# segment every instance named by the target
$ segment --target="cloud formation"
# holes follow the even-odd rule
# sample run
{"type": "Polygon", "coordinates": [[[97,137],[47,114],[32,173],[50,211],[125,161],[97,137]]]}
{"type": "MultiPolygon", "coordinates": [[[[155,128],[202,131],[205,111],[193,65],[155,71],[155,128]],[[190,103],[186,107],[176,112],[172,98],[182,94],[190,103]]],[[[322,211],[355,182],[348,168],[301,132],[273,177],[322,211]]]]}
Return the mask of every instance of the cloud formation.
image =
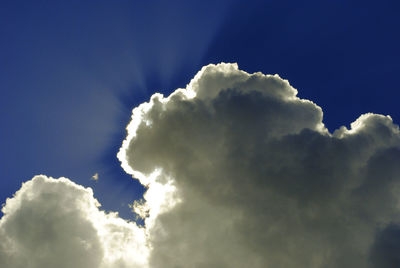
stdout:
{"type": "MultiPolygon", "coordinates": [[[[150,205],[149,243],[152,247],[150,258],[150,267],[294,267],[299,268],[328,267],[394,267],[392,263],[398,263],[391,246],[390,234],[398,234],[399,212],[400,138],[398,126],[393,124],[389,116],[365,114],[351,124],[351,130],[343,127],[332,134],[324,127],[322,109],[310,101],[298,99],[296,90],[285,80],[276,75],[250,74],[239,70],[236,64],[207,65],[199,72],[185,89],[179,89],[166,98],[159,94],[154,94],[150,101],[133,110],[132,121],[128,127],[128,136],[118,156],[124,168],[152,189],[152,183],[167,184],[173,188],[168,199],[164,199],[161,206],[168,207],[152,218],[152,210],[150,205]],[[172,206],[167,206],[171,200],[180,200],[172,206]]],[[[151,197],[146,197],[149,202],[154,202],[151,197]]]]}
{"type": "Polygon", "coordinates": [[[99,204],[94,197],[91,189],[80,186],[65,178],[55,179],[40,175],[23,184],[20,190],[13,197],[8,199],[2,210],[4,214],[0,221],[0,267],[15,268],[52,268],[56,267],[65,268],[97,268],[117,268],[146,267],[148,251],[146,245],[145,231],[134,224],[123,220],[114,213],[107,214],[99,210],[99,204]]]}
{"type": "Polygon", "coordinates": [[[148,187],[143,199],[134,203],[134,210],[145,219],[145,228],[121,219],[115,214],[102,212],[90,189],[86,189],[64,178],[56,179],[38,176],[27,182],[3,207],[4,215],[0,222],[0,267],[70,267],[215,268],[264,267],[283,268],[376,268],[397,267],[400,263],[397,252],[400,248],[400,166],[400,131],[389,116],[365,114],[352,123],[350,129],[342,127],[331,134],[324,126],[322,109],[314,103],[297,97],[297,90],[277,75],[249,74],[238,69],[237,64],[206,65],[192,80],[185,89],[178,89],[168,97],[155,93],[150,101],[134,109],[127,136],[118,155],[124,169],[148,187]]]}

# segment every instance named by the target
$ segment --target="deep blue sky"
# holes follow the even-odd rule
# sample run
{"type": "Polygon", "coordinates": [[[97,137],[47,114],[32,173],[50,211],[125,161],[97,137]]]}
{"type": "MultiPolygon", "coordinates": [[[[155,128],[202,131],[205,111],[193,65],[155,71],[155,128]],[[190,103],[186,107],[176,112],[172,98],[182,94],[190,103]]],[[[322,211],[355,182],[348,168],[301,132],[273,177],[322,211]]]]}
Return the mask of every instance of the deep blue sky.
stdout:
{"type": "Polygon", "coordinates": [[[249,72],[277,73],[299,90],[300,97],[312,100],[323,108],[325,125],[332,131],[341,125],[348,125],[364,112],[390,114],[396,123],[400,122],[398,75],[400,68],[399,1],[281,1],[105,1],[39,1],[1,1],[0,10],[0,204],[17,190],[22,182],[37,174],[44,174],[55,177],[65,176],[80,184],[93,187],[95,195],[107,210],[119,211],[124,218],[133,217],[126,205],[142,195],[143,188],[121,170],[116,154],[125,134],[125,126],[129,122],[131,109],[149,98],[155,92],[169,93],[178,87],[184,87],[202,66],[209,63],[238,62],[240,68],[249,72]],[[95,172],[99,172],[99,182],[95,183],[89,179],[95,172]]]}

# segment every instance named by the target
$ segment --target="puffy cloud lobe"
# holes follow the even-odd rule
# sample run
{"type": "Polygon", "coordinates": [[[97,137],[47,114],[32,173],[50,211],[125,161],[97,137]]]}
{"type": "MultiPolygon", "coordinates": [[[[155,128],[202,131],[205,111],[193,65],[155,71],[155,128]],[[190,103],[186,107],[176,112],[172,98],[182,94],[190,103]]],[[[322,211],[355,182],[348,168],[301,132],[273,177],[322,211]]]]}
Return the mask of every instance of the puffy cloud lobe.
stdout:
{"type": "Polygon", "coordinates": [[[55,179],[44,176],[37,176],[23,184],[20,190],[13,197],[8,199],[2,210],[4,215],[0,221],[0,267],[18,268],[27,267],[33,268],[74,267],[80,268],[97,267],[106,268],[145,267],[147,259],[148,252],[144,230],[134,224],[120,219],[117,214],[107,214],[99,210],[99,204],[93,196],[92,190],[78,185],[65,178],[55,179]]]}
{"type": "Polygon", "coordinates": [[[297,91],[277,75],[249,74],[239,70],[235,63],[205,66],[185,89],[179,89],[166,98],[159,94],[154,94],[150,101],[134,109],[131,122],[128,126],[128,135],[118,155],[124,169],[149,186],[149,192],[158,187],[160,193],[169,192],[161,199],[155,194],[145,194],[150,216],[146,221],[151,249],[149,262],[151,267],[312,267],[395,267],[398,261],[393,250],[386,250],[391,244],[388,234],[397,231],[390,227],[399,223],[399,183],[400,137],[398,127],[388,115],[364,114],[352,124],[350,129],[343,127],[330,134],[322,123],[322,111],[315,103],[297,98],[297,91]],[[169,190],[163,192],[163,185],[167,185],[169,190]]]}

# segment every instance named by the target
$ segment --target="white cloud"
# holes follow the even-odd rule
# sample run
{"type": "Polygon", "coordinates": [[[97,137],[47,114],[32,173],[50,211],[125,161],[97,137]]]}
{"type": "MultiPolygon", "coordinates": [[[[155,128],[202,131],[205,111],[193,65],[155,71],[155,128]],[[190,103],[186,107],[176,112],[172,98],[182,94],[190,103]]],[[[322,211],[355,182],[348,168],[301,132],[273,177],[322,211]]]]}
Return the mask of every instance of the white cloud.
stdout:
{"type": "Polygon", "coordinates": [[[8,199],[2,210],[4,215],[0,221],[0,267],[17,268],[21,267],[38,268],[70,267],[78,268],[99,267],[103,268],[128,267],[145,267],[148,253],[145,234],[144,230],[133,223],[120,219],[117,214],[107,214],[99,210],[99,203],[94,199],[92,190],[78,185],[65,178],[55,179],[40,175],[23,184],[20,190],[13,197],[8,199]]]}
{"type": "Polygon", "coordinates": [[[127,137],[118,154],[124,169],[148,187],[143,200],[135,203],[133,209],[145,218],[145,229],[121,219],[115,214],[101,212],[91,191],[63,178],[58,180],[39,176],[24,184],[14,197],[8,200],[3,210],[5,215],[0,222],[0,252],[0,267],[95,267],[106,268],[125,267],[178,268],[222,267],[325,268],[377,268],[396,267],[400,265],[396,254],[400,248],[400,140],[399,129],[388,115],[364,114],[351,125],[351,130],[343,127],[330,134],[323,125],[321,108],[310,101],[299,99],[296,90],[285,80],[276,75],[250,74],[239,70],[235,63],[204,66],[185,89],[178,89],[167,98],[155,93],[150,101],[134,109],[127,137]]]}

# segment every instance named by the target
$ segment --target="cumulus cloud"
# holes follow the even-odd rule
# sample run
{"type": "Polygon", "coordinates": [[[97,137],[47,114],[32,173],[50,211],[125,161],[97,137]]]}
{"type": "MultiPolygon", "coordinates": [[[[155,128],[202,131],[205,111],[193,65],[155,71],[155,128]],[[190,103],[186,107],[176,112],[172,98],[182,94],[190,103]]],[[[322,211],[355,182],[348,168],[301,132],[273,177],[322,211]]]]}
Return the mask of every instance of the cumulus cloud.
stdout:
{"type": "Polygon", "coordinates": [[[0,221],[0,267],[15,268],[52,268],[57,267],[64,268],[94,268],[98,267],[105,268],[146,267],[148,251],[144,229],[140,228],[134,223],[124,221],[114,213],[107,214],[99,210],[99,203],[94,197],[91,189],[80,186],[65,178],[55,179],[44,176],[37,176],[23,184],[20,190],[13,197],[8,199],[2,209],[4,215],[0,221]]]}
{"type": "Polygon", "coordinates": [[[151,267],[329,267],[395,267],[398,262],[395,250],[385,250],[399,244],[388,238],[393,232],[398,236],[399,213],[400,137],[398,127],[388,115],[364,114],[351,125],[351,130],[343,126],[332,134],[324,127],[322,109],[310,101],[298,98],[296,89],[277,75],[249,74],[238,69],[236,64],[207,65],[199,72],[185,89],[178,89],[168,97],[156,94],[146,103],[133,110],[132,120],[127,129],[128,135],[118,155],[124,169],[149,187],[149,194],[156,185],[163,197],[148,194],[145,198],[149,213],[146,221],[151,249],[149,262],[151,267]],[[156,212],[152,212],[152,203],[156,204],[156,212]]]}
{"type": "Polygon", "coordinates": [[[265,268],[380,268],[399,266],[400,233],[400,131],[389,116],[365,114],[352,123],[350,129],[342,127],[331,134],[324,126],[322,109],[314,103],[297,97],[297,90],[277,75],[250,74],[238,69],[237,64],[206,65],[184,89],[178,89],[169,96],[154,94],[148,103],[144,103],[133,110],[132,119],[127,128],[128,134],[118,154],[123,168],[148,187],[144,197],[133,204],[133,210],[145,220],[145,228],[120,219],[117,214],[102,212],[90,189],[86,189],[64,178],[56,179],[38,176],[24,184],[14,197],[8,199],[3,209],[4,216],[0,221],[0,267],[96,267],[105,268],[128,267],[157,268],[237,268],[242,267],[265,268]]]}

